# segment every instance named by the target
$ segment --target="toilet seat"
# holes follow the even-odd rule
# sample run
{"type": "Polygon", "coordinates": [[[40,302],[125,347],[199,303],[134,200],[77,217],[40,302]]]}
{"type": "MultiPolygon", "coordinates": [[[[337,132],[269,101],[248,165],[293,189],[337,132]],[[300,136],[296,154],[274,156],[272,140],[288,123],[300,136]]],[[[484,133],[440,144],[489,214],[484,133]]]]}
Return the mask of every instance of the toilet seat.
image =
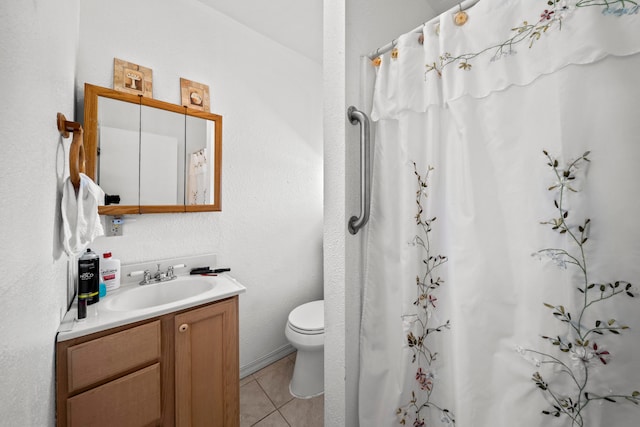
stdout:
{"type": "Polygon", "coordinates": [[[304,304],[292,310],[288,317],[288,327],[294,331],[306,335],[316,335],[324,333],[324,300],[319,300],[304,304]]]}

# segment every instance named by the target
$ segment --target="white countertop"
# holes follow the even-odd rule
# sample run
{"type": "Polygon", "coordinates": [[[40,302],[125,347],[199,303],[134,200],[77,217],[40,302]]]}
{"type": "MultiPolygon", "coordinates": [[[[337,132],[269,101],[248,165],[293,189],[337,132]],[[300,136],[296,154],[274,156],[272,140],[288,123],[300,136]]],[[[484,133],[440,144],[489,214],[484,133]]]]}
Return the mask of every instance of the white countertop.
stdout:
{"type": "Polygon", "coordinates": [[[173,281],[147,285],[144,286],[161,286],[166,283],[178,283],[182,280],[192,279],[196,277],[200,280],[210,281],[213,285],[212,289],[194,296],[169,303],[146,308],[132,310],[120,311],[110,309],[109,299],[130,291],[141,287],[137,284],[131,284],[123,285],[117,290],[110,292],[97,303],[87,307],[87,317],[80,321],[76,320],[77,314],[77,299],[64,317],[58,330],[57,341],[60,342],[116,327],[148,319],[162,315],[234,296],[245,292],[246,288],[228,274],[224,273],[216,276],[180,276],[173,281]]]}

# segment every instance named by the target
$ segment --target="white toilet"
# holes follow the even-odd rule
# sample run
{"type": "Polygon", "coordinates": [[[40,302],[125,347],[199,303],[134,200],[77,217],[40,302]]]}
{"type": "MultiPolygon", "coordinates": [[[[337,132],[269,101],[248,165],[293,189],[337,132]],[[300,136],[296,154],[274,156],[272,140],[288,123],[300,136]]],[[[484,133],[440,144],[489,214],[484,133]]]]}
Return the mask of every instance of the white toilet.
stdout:
{"type": "Polygon", "coordinates": [[[291,394],[298,398],[310,398],[323,394],[324,390],[324,300],[319,300],[303,304],[295,308],[289,315],[287,325],[285,329],[285,334],[290,343],[297,349],[297,353],[293,376],[289,386],[291,394]]]}

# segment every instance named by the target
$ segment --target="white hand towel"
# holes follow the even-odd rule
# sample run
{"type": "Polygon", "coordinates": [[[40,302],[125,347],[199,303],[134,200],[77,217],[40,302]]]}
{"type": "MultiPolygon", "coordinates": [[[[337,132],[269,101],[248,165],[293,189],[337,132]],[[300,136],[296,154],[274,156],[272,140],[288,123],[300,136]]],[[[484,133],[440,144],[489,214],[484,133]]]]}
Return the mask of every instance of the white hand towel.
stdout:
{"type": "Polygon", "coordinates": [[[105,235],[98,212],[98,205],[104,205],[104,191],[87,176],[81,173],[79,189],[76,197],[75,190],[69,178],[64,183],[61,205],[62,223],[62,244],[68,255],[80,255],[89,244],[97,237],[105,235]]]}

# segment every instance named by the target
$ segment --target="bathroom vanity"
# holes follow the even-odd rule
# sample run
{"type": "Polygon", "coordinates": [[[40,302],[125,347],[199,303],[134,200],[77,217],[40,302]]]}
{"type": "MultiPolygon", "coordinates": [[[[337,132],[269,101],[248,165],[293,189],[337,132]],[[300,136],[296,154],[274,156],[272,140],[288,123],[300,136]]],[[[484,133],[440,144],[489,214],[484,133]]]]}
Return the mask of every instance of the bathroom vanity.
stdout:
{"type": "Polygon", "coordinates": [[[74,321],[75,310],[70,310],[61,326],[56,345],[57,426],[239,426],[238,295],[246,289],[230,277],[222,275],[217,277],[179,278],[175,281],[143,286],[133,285],[117,291],[97,304],[96,310],[83,322],[74,321]],[[184,285],[185,289],[198,282],[209,283],[211,288],[172,303],[151,296],[157,292],[166,292],[162,285],[184,285]],[[145,294],[137,307],[135,294],[141,290],[145,294]],[[130,305],[126,306],[121,303],[128,300],[130,305]]]}

